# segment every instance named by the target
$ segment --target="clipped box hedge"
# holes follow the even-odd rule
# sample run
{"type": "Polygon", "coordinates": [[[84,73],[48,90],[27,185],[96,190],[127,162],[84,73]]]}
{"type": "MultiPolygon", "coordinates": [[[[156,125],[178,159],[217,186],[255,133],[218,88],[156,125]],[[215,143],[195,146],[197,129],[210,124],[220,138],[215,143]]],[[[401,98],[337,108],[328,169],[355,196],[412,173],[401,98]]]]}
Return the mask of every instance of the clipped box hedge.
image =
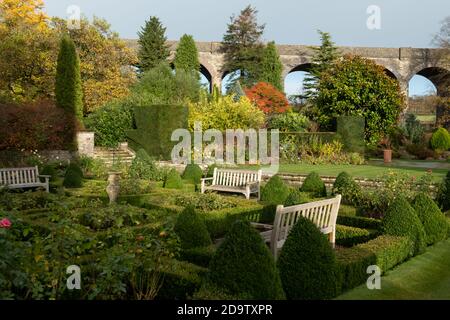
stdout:
{"type": "Polygon", "coordinates": [[[365,229],[380,230],[381,226],[381,220],[370,218],[356,216],[344,215],[339,214],[337,218],[337,223],[341,225],[352,227],[361,228],[365,229]]]}
{"type": "Polygon", "coordinates": [[[347,226],[341,225],[336,225],[336,244],[342,246],[346,247],[350,247],[362,243],[364,243],[377,237],[379,233],[378,231],[347,226]]]}

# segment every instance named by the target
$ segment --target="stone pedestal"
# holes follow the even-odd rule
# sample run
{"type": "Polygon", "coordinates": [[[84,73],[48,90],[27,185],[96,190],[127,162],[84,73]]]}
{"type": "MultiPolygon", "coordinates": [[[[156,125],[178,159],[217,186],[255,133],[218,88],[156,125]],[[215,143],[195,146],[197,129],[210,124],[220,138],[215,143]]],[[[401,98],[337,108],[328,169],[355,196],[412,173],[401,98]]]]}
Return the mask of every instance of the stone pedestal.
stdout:
{"type": "Polygon", "coordinates": [[[120,172],[109,172],[108,183],[109,181],[109,183],[106,189],[108,195],[110,200],[110,204],[116,203],[117,199],[119,195],[120,189],[119,180],[120,182],[120,172]]]}
{"type": "Polygon", "coordinates": [[[94,132],[78,132],[77,135],[77,140],[78,152],[79,156],[83,156],[92,157],[94,156],[94,149],[95,143],[94,136],[95,136],[94,132]]]}

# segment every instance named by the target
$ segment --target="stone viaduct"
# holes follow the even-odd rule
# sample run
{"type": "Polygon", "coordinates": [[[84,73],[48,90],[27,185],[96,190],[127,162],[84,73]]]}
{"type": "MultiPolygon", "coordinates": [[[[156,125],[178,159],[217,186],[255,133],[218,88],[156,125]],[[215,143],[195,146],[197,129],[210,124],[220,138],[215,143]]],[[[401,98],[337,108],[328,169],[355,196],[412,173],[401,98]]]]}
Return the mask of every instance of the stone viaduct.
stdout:
{"type": "MultiPolygon", "coordinates": [[[[450,89],[448,85],[450,77],[450,51],[445,49],[415,48],[388,48],[366,47],[339,47],[340,54],[351,54],[358,55],[372,60],[384,67],[387,74],[398,81],[403,92],[407,95],[408,91],[409,82],[414,75],[421,75],[429,79],[436,86],[439,96],[450,96],[450,89]]],[[[221,42],[196,42],[199,53],[199,58],[201,65],[201,73],[209,80],[211,87],[215,85],[219,88],[221,88],[222,81],[229,72],[228,70],[223,70],[224,58],[221,48],[221,42]]],[[[300,45],[278,45],[277,47],[283,66],[283,79],[290,73],[297,71],[304,71],[308,72],[311,66],[311,61],[313,52],[310,46],[300,45]]],[[[137,50],[138,44],[136,40],[125,40],[129,47],[137,50]]],[[[174,41],[168,41],[173,56],[179,42],[174,41]]]]}

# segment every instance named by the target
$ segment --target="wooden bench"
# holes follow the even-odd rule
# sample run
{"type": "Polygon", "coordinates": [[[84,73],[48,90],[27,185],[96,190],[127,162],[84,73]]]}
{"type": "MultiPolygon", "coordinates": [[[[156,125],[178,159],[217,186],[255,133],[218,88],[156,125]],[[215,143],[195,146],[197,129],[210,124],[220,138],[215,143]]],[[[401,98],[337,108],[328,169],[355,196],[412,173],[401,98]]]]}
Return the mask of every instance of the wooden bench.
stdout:
{"type": "Polygon", "coordinates": [[[0,169],[0,186],[4,186],[10,189],[16,189],[37,187],[41,187],[45,188],[46,192],[49,192],[49,181],[51,176],[43,175],[39,175],[38,167],[22,168],[10,168],[0,169]],[[46,181],[44,182],[40,181],[42,177],[46,181]]]}
{"type": "Polygon", "coordinates": [[[221,169],[215,168],[214,173],[212,178],[201,179],[201,193],[204,193],[208,190],[227,192],[240,193],[244,194],[248,200],[250,199],[250,195],[254,193],[258,193],[258,201],[260,198],[260,192],[262,177],[262,170],[256,171],[249,171],[229,169],[221,169]],[[210,185],[207,185],[208,180],[212,182],[210,185]]]}
{"type": "Polygon", "coordinates": [[[291,230],[300,217],[304,217],[312,221],[320,230],[324,234],[328,235],[330,242],[334,248],[335,244],[336,222],[341,200],[341,195],[339,195],[332,199],[324,200],[288,207],[281,205],[277,207],[273,229],[265,232],[261,232],[261,235],[266,242],[270,242],[270,249],[276,259],[279,251],[282,248],[291,230]]]}

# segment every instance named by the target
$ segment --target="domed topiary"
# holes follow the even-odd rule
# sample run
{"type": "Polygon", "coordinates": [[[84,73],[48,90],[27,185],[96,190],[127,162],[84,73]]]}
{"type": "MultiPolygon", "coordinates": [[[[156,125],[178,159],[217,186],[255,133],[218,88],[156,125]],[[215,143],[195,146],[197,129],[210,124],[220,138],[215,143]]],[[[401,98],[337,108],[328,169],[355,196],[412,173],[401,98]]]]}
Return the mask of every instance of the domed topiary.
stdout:
{"type": "Polygon", "coordinates": [[[46,175],[51,176],[51,181],[53,181],[58,178],[57,177],[58,173],[56,167],[55,169],[55,165],[50,164],[46,165],[45,165],[39,173],[42,175],[46,175]]]}
{"type": "Polygon", "coordinates": [[[324,183],[316,172],[311,172],[307,177],[304,182],[301,188],[300,187],[300,191],[304,192],[308,192],[317,197],[326,197],[327,195],[326,187],[324,183]]]}
{"type": "Polygon", "coordinates": [[[183,182],[181,177],[179,173],[174,169],[172,169],[167,175],[164,181],[163,187],[169,189],[182,189],[183,187],[183,182]]]}
{"type": "Polygon", "coordinates": [[[179,237],[181,242],[181,247],[184,249],[188,249],[200,247],[204,247],[208,246],[212,244],[212,242],[205,223],[196,212],[193,207],[187,207],[178,217],[174,229],[176,233],[179,237]]]}
{"type": "Polygon", "coordinates": [[[361,194],[361,188],[353,179],[347,172],[341,172],[337,177],[333,185],[332,192],[333,195],[341,194],[345,203],[350,204],[357,205],[359,201],[359,198],[361,194]]]}
{"type": "Polygon", "coordinates": [[[289,188],[280,177],[276,175],[271,178],[266,185],[262,188],[261,195],[261,200],[269,204],[273,204],[278,205],[283,204],[289,195],[290,191],[289,188]]]}
{"type": "Polygon", "coordinates": [[[334,297],[338,294],[338,287],[337,264],[334,252],[328,240],[312,222],[305,218],[301,217],[292,229],[282,249],[277,263],[284,290],[288,299],[299,300],[307,300],[330,299],[334,297]]]}
{"type": "Polygon", "coordinates": [[[67,188],[81,188],[82,186],[83,173],[80,167],[73,163],[68,166],[68,167],[66,171],[63,183],[63,186],[67,188]]]}
{"type": "Polygon", "coordinates": [[[284,206],[288,207],[289,206],[293,206],[306,203],[310,201],[309,200],[307,196],[303,193],[296,189],[291,189],[289,195],[285,201],[284,204],[284,206]]]}
{"type": "Polygon", "coordinates": [[[219,167],[215,164],[208,166],[207,173],[207,175],[206,175],[208,178],[213,177],[214,172],[215,168],[217,168],[219,167]]]}
{"type": "Polygon", "coordinates": [[[410,255],[416,255],[422,253],[426,247],[425,238],[425,230],[417,214],[405,198],[401,197],[395,199],[388,209],[382,221],[381,231],[385,234],[396,236],[408,236],[414,244],[414,250],[410,255]]]}
{"type": "Polygon", "coordinates": [[[447,231],[448,225],[445,217],[436,204],[428,195],[421,193],[416,196],[413,202],[413,206],[424,228],[426,237],[426,244],[431,245],[443,240],[447,239],[447,231]]]}
{"type": "Polygon", "coordinates": [[[279,275],[273,257],[258,232],[247,222],[236,221],[233,225],[222,244],[218,249],[212,259],[210,265],[210,274],[208,280],[214,285],[226,291],[228,294],[249,296],[253,299],[264,300],[283,299],[284,295],[279,275]]]}
{"type": "Polygon", "coordinates": [[[450,171],[448,171],[446,176],[441,184],[439,188],[437,200],[440,206],[444,212],[450,210],[450,171]]]}
{"type": "Polygon", "coordinates": [[[196,184],[200,184],[203,176],[203,172],[201,168],[196,164],[188,164],[186,167],[182,176],[183,179],[191,183],[196,184]]]}
{"type": "Polygon", "coordinates": [[[434,132],[430,141],[432,149],[434,150],[438,150],[445,151],[449,149],[450,149],[450,134],[446,129],[441,127],[434,132]]]}

